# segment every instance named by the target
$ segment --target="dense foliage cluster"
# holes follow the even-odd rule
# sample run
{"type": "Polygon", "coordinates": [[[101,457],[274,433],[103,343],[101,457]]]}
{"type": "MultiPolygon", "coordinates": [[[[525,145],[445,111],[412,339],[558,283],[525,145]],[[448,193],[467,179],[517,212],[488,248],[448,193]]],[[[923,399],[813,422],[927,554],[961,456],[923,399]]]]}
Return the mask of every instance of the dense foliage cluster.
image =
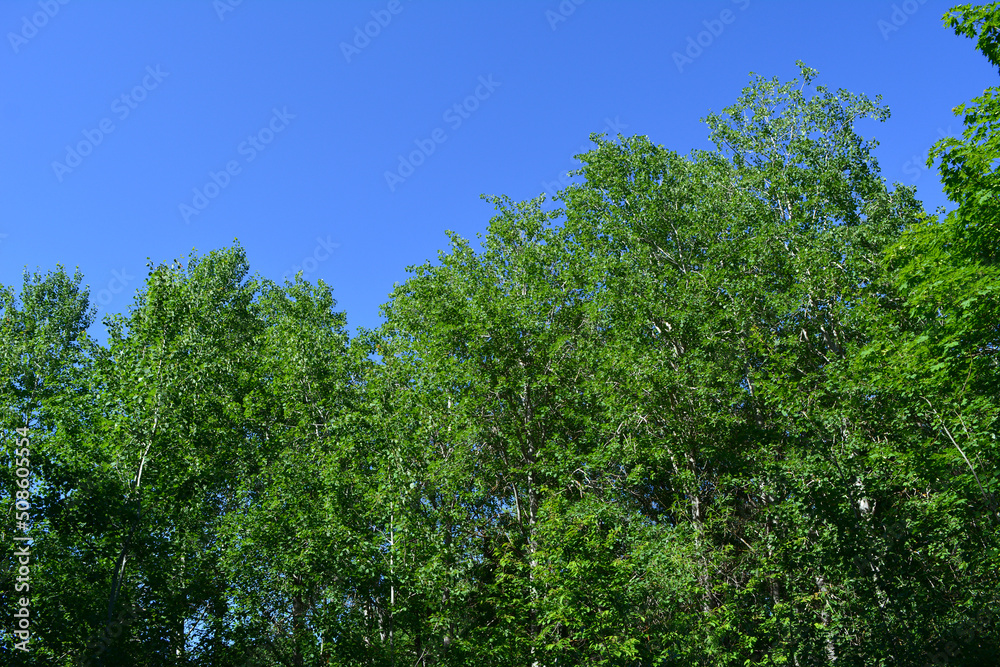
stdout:
{"type": "MultiPolygon", "coordinates": [[[[929,216],[908,187],[888,188],[857,122],[889,117],[879,100],[813,84],[817,73],[803,65],[801,79],[787,83],[755,77],[734,105],[705,119],[718,150],[679,155],[640,137],[593,137],[596,147],[581,157],[581,182],[559,193],[556,206],[494,198],[497,211],[479,250],[455,235],[437,262],[414,267],[384,308],[385,325],[351,338],[328,285],[300,280],[282,285],[252,275],[239,245],[151,270],[128,313],[111,317],[106,346],[87,336],[94,312],[79,273],[27,274],[22,289],[0,288],[0,506],[4,510],[2,618],[6,637],[14,609],[14,449],[17,428],[31,434],[31,651],[0,648],[4,665],[494,665],[742,666],[995,664],[1000,653],[1000,442],[1000,180],[1000,88],[958,108],[965,132],[931,149],[954,211],[929,216]]],[[[945,20],[1000,67],[1000,8],[956,7],[945,20]]]]}

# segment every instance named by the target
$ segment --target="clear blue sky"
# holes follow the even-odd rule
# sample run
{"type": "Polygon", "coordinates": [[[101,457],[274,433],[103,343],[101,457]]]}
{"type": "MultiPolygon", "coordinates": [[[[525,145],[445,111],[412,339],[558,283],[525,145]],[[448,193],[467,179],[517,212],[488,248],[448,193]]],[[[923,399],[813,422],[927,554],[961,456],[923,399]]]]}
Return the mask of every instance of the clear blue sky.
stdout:
{"type": "Polygon", "coordinates": [[[558,183],[593,132],[609,131],[609,124],[680,152],[709,145],[701,117],[733,102],[753,72],[786,80],[795,76],[797,58],[820,71],[819,84],[882,96],[894,114],[888,123],[862,125],[862,133],[881,141],[877,154],[887,181],[915,184],[929,211],[945,204],[936,175],[921,166],[931,142],[962,127],[950,109],[996,83],[996,75],[968,40],[956,37],[940,23],[951,2],[726,0],[707,2],[613,2],[601,0],[450,2],[423,0],[340,2],[250,0],[119,2],[76,0],[3,0],[0,15],[0,283],[20,286],[23,268],[81,267],[103,313],[124,312],[145,276],[147,256],[158,262],[229,245],[237,237],[248,251],[252,270],[277,280],[298,266],[331,284],[352,328],[379,324],[378,308],[409,265],[422,263],[446,246],[446,228],[473,239],[493,215],[481,192],[527,199],[558,183]],[[419,149],[429,154],[411,172],[398,161],[419,149]],[[674,55],[690,48],[690,40],[703,42],[680,67],[674,55]],[[386,171],[406,177],[387,183],[386,171]]]}

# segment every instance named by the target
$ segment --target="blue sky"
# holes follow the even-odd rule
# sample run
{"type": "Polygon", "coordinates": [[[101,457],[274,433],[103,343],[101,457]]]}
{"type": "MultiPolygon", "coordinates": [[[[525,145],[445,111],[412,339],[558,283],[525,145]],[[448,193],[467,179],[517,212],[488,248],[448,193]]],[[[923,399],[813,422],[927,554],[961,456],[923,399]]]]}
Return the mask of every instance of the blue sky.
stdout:
{"type": "Polygon", "coordinates": [[[819,84],[882,97],[894,116],[886,123],[861,125],[862,134],[879,139],[877,154],[887,181],[915,185],[929,211],[946,204],[937,177],[921,163],[934,140],[962,129],[951,109],[995,84],[996,75],[971,44],[941,26],[948,2],[718,0],[710,2],[613,2],[600,0],[448,2],[393,0],[350,2],[229,0],[103,2],[82,0],[3,0],[0,15],[0,284],[20,286],[22,270],[80,266],[103,313],[124,312],[145,276],[147,258],[160,262],[229,245],[237,237],[248,252],[252,270],[277,281],[299,269],[330,284],[351,326],[377,326],[379,308],[408,265],[424,263],[447,245],[446,228],[470,238],[484,231],[493,210],[480,193],[526,199],[558,186],[593,132],[639,134],[678,152],[710,147],[701,118],[734,102],[752,72],[788,80],[796,75],[798,58],[820,71],[819,84]]]}

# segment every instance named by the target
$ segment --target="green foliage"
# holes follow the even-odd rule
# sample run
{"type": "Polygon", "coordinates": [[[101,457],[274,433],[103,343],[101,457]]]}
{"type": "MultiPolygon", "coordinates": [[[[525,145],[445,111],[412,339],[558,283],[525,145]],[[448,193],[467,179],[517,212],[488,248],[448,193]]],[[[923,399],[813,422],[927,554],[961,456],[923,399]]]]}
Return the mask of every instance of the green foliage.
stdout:
{"type": "MultiPolygon", "coordinates": [[[[107,346],[86,336],[94,313],[80,274],[27,275],[20,293],[0,287],[0,437],[4,437],[0,506],[13,512],[15,429],[32,433],[32,651],[21,662],[42,665],[536,665],[707,666],[992,664],[997,653],[998,489],[998,269],[996,89],[957,109],[966,131],[931,150],[955,209],[940,218],[926,215],[911,188],[887,186],[859,125],[890,118],[880,100],[814,84],[819,73],[800,63],[800,78],[789,82],[754,77],[733,105],[704,119],[717,150],[677,154],[640,137],[593,137],[595,148],[580,156],[582,182],[559,193],[552,211],[539,199],[488,198],[497,209],[478,250],[454,233],[436,262],[413,267],[383,308],[384,325],[351,338],[328,285],[297,280],[280,285],[252,275],[240,246],[154,267],[127,313],[110,318],[107,346]]],[[[999,67],[997,5],[953,8],[945,22],[999,67]]],[[[7,524],[3,550],[11,573],[16,562],[7,524]]]]}

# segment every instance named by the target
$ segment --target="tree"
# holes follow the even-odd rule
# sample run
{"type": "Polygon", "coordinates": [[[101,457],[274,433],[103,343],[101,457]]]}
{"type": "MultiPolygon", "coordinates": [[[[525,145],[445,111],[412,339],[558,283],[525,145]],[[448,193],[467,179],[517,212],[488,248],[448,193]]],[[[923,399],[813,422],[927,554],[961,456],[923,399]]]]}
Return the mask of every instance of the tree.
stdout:
{"type": "MultiPolygon", "coordinates": [[[[893,424],[906,438],[915,477],[924,490],[922,506],[902,538],[923,553],[920,573],[927,585],[952,591],[948,596],[923,594],[929,631],[920,638],[925,655],[945,656],[960,664],[980,664],[996,653],[996,602],[998,555],[997,475],[998,391],[998,322],[1000,318],[1000,276],[996,251],[999,238],[996,161],[1000,157],[998,88],[991,87],[969,104],[954,109],[966,124],[962,137],[939,140],[929,153],[928,166],[938,162],[944,191],[957,207],[943,216],[926,216],[909,226],[898,242],[888,248],[883,262],[893,272],[896,294],[889,308],[872,315],[881,332],[858,357],[858,383],[879,399],[874,412],[893,424]]],[[[977,7],[961,5],[946,13],[944,22],[958,34],[977,40],[977,48],[995,65],[1000,66],[997,37],[1000,24],[1000,4],[977,7]]]]}
{"type": "Polygon", "coordinates": [[[109,473],[124,493],[111,531],[116,541],[114,564],[103,583],[107,592],[102,616],[95,629],[110,621],[127,604],[143,610],[143,621],[130,627],[131,641],[117,640],[99,659],[154,665],[194,659],[205,653],[220,653],[227,644],[227,583],[222,574],[216,531],[236,483],[248,428],[243,417],[245,399],[256,383],[254,345],[260,327],[254,302],[257,284],[245,279],[248,268],[243,250],[239,247],[192,258],[185,269],[179,262],[153,267],[129,314],[110,319],[108,351],[101,355],[97,371],[102,383],[102,419],[95,426],[109,451],[112,463],[109,473]]]}
{"type": "Polygon", "coordinates": [[[477,654],[498,665],[539,660],[548,640],[543,609],[547,593],[540,572],[541,539],[547,499],[570,492],[592,466],[588,460],[597,445],[594,408],[586,360],[594,332],[584,310],[585,297],[571,269],[574,251],[550,225],[537,200],[517,204],[495,197],[499,213],[491,222],[482,253],[475,253],[467,242],[452,235],[452,251],[440,254],[440,266],[425,265],[411,270],[415,275],[395,290],[385,310],[387,321],[377,338],[388,372],[398,376],[396,403],[412,416],[413,431],[406,439],[416,464],[400,476],[420,488],[418,525],[407,530],[411,539],[420,532],[437,542],[432,548],[434,570],[421,575],[422,596],[433,621],[419,642],[425,647],[434,633],[436,647],[427,651],[446,664],[457,664],[477,654]]]}
{"type": "Polygon", "coordinates": [[[697,561],[696,573],[677,613],[677,597],[658,600],[654,636],[689,638],[659,649],[665,664],[773,664],[784,661],[831,660],[871,664],[899,647],[872,591],[863,602],[856,597],[865,577],[851,562],[852,550],[863,547],[872,528],[859,502],[892,489],[891,469],[871,467],[870,428],[840,387],[845,359],[873,335],[861,304],[878,301],[891,285],[879,262],[882,250],[920,212],[910,189],[888,190],[869,151],[875,146],[858,135],[854,124],[867,117],[884,121],[889,112],[865,97],[819,87],[806,93],[816,73],[802,65],[802,79],[784,84],[757,77],[733,106],[706,119],[720,152],[696,152],[686,159],[637,137],[617,143],[598,140],[598,149],[582,156],[584,183],[565,192],[567,233],[577,239],[592,262],[586,286],[606,339],[600,364],[604,376],[606,423],[615,425],[614,450],[630,500],[653,522],[673,528],[680,543],[689,540],[697,561]]]}
{"type": "Polygon", "coordinates": [[[262,326],[254,347],[260,366],[254,390],[243,401],[249,426],[239,459],[236,488],[226,508],[220,532],[223,567],[234,591],[233,610],[241,650],[266,664],[381,664],[370,660],[378,647],[365,645],[355,626],[361,621],[357,596],[372,587],[378,551],[370,525],[379,508],[372,507],[371,484],[377,462],[362,446],[363,440],[354,430],[361,424],[356,398],[361,359],[349,349],[344,315],[334,311],[332,292],[324,283],[314,286],[297,279],[293,285],[265,284],[259,304],[262,326]]]}
{"type": "Polygon", "coordinates": [[[97,412],[95,399],[99,390],[92,373],[96,346],[86,333],[94,314],[79,270],[71,276],[60,266],[48,274],[25,273],[19,300],[12,289],[0,287],[0,430],[4,463],[0,476],[0,500],[7,521],[4,527],[4,590],[12,593],[4,596],[3,613],[13,619],[14,601],[24,596],[30,598],[30,651],[26,655],[12,648],[12,642],[5,642],[0,654],[10,663],[25,657],[32,664],[54,664],[90,641],[84,609],[99,601],[100,595],[88,584],[93,571],[107,564],[99,555],[104,544],[100,531],[92,530],[107,520],[99,508],[108,492],[94,466],[94,458],[85,454],[87,446],[95,446],[90,427],[97,412]],[[30,444],[26,467],[30,471],[26,528],[20,527],[14,534],[14,503],[15,477],[14,452],[22,434],[30,444]],[[32,537],[30,561],[27,588],[16,594],[14,578],[20,561],[14,557],[14,535],[32,537]],[[74,503],[82,494],[93,494],[95,503],[74,503]]]}

